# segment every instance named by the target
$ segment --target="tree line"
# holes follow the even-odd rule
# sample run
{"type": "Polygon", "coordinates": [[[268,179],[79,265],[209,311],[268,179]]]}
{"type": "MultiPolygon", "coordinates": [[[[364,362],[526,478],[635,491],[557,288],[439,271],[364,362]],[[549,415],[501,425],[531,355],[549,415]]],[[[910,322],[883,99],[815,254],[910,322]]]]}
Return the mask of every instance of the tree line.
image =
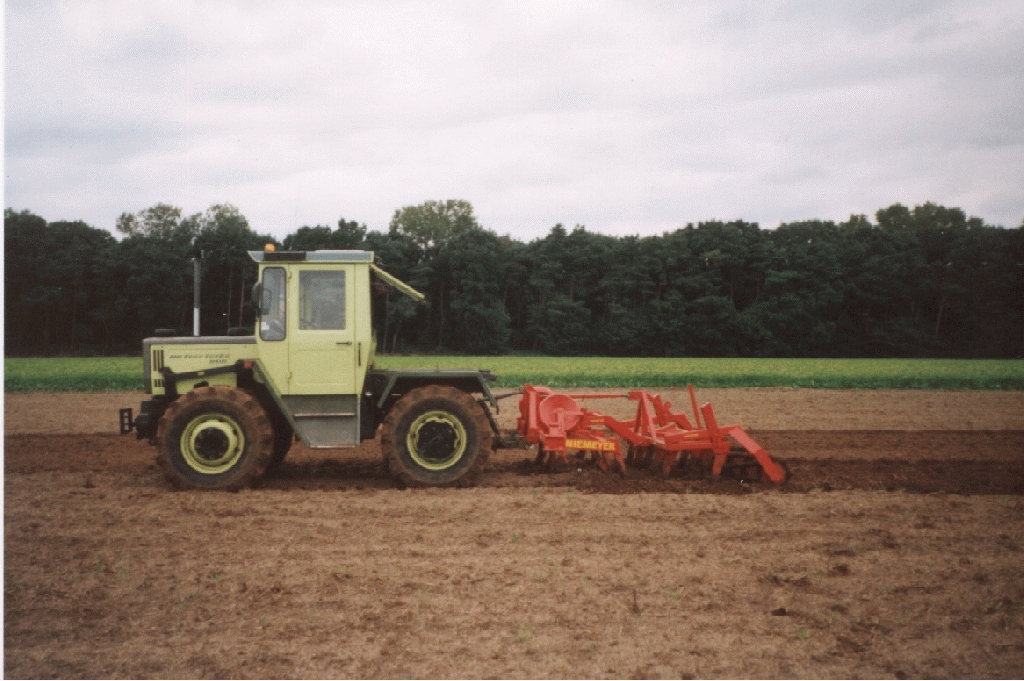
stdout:
{"type": "Polygon", "coordinates": [[[432,201],[396,210],[387,232],[369,231],[365,224],[340,219],[336,226],[303,226],[281,240],[254,232],[236,207],[221,204],[189,217],[165,203],[119,217],[116,227],[122,238],[80,222],[49,222],[28,211],[5,210],[5,346],[7,355],[118,354],[139,352],[141,339],[164,327],[192,333],[192,255],[202,251],[202,335],[222,335],[232,327],[253,327],[255,311],[249,299],[257,269],[246,253],[272,243],[284,250],[361,249],[374,251],[381,266],[427,295],[423,306],[388,288],[375,294],[375,330],[380,351],[491,354],[518,352],[557,355],[817,357],[952,357],[999,358],[1024,356],[1024,223],[1014,230],[991,226],[959,209],[927,203],[911,208],[898,204],[839,223],[817,220],[784,223],[771,230],[746,221],[705,221],[659,235],[614,237],[556,224],[545,237],[526,242],[482,228],[467,201],[432,201]]]}

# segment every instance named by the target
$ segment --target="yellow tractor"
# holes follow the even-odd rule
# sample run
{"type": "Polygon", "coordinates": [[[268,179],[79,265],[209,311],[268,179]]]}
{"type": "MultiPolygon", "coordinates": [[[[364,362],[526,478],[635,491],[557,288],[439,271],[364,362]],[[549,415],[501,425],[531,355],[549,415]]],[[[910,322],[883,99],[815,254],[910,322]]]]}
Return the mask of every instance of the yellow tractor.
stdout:
{"type": "Polygon", "coordinates": [[[129,407],[120,411],[121,433],[133,431],[159,448],[159,461],[173,483],[192,488],[237,488],[249,485],[282,461],[296,438],[308,447],[330,449],[356,446],[381,430],[381,446],[389,469],[408,484],[441,485],[454,483],[473,473],[502,442],[492,410],[498,407],[489,385],[497,378],[487,371],[468,369],[381,370],[374,368],[375,341],[372,326],[371,285],[392,286],[420,302],[424,296],[375,265],[373,252],[330,250],[301,252],[268,250],[249,252],[260,269],[252,297],[260,312],[254,329],[244,335],[202,337],[159,334],[142,341],[146,391],[151,397],[143,402],[137,416],[129,407]]]}

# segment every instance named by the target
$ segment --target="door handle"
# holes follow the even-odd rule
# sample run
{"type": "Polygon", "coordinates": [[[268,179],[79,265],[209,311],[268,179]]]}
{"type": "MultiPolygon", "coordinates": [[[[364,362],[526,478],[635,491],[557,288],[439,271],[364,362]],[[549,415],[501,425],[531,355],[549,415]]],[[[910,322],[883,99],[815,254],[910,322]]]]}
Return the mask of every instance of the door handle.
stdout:
{"type": "Polygon", "coordinates": [[[350,346],[354,343],[351,341],[339,341],[335,344],[340,345],[345,345],[350,346]]]}

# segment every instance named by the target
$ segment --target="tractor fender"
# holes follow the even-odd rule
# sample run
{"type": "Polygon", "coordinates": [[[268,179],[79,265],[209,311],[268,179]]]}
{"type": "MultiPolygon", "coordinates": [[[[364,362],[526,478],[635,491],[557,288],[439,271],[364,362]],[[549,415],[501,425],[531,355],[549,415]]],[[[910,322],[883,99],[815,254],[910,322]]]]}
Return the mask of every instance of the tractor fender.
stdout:
{"type": "Polygon", "coordinates": [[[493,415],[498,411],[498,403],[489,384],[497,381],[497,376],[489,371],[474,369],[408,369],[390,370],[370,369],[367,373],[364,391],[365,405],[372,408],[372,416],[369,409],[363,411],[366,420],[367,432],[373,432],[395,403],[411,391],[433,385],[451,387],[471,395],[480,394],[484,397],[478,400],[494,433],[498,435],[498,427],[493,415]]]}
{"type": "Polygon", "coordinates": [[[487,370],[467,369],[438,369],[370,370],[367,375],[367,391],[372,397],[378,409],[382,409],[389,400],[399,399],[403,395],[416,388],[428,385],[444,385],[453,387],[469,394],[481,393],[492,408],[498,410],[498,404],[488,384],[497,381],[497,376],[487,370]]]}

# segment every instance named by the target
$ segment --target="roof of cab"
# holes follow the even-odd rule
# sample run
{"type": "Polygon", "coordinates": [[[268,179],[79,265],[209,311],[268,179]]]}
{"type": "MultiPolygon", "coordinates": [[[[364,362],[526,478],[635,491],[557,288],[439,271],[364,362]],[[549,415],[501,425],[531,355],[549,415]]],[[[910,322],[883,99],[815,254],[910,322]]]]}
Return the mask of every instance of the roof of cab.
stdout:
{"type": "Polygon", "coordinates": [[[313,251],[248,251],[250,257],[256,262],[306,262],[329,263],[372,263],[374,256],[373,251],[351,250],[317,250],[313,251]]]}
{"type": "Polygon", "coordinates": [[[420,303],[424,302],[426,296],[374,264],[374,255],[373,251],[349,250],[284,251],[263,250],[265,251],[248,251],[250,256],[256,263],[297,263],[301,262],[318,263],[367,263],[379,279],[420,303]]]}

